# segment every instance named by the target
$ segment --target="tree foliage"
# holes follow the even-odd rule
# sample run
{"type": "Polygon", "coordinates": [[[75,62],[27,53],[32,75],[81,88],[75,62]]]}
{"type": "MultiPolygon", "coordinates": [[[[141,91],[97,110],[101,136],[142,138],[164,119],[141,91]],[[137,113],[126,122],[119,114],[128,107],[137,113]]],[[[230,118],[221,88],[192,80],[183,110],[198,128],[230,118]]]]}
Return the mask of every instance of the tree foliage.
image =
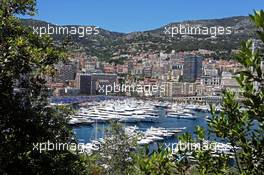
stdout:
{"type": "Polygon", "coordinates": [[[78,153],[74,153],[68,150],[61,150],[45,151],[41,153],[33,147],[33,144],[49,142],[56,143],[71,143],[72,131],[67,125],[68,116],[72,112],[66,107],[54,107],[49,105],[48,96],[48,90],[46,86],[45,76],[50,75],[54,73],[54,64],[65,59],[65,53],[54,45],[51,39],[47,36],[40,38],[34,34],[29,28],[21,25],[16,15],[31,15],[35,14],[35,0],[1,0],[0,3],[0,133],[0,174],[84,174],[86,168],[82,161],[79,157],[78,153]]]}
{"type": "Polygon", "coordinates": [[[128,137],[122,125],[116,121],[112,121],[110,126],[108,130],[106,131],[105,136],[104,142],[101,147],[100,152],[101,158],[99,158],[99,163],[105,167],[105,174],[116,175],[129,174],[132,163],[131,156],[132,151],[135,146],[135,138],[133,137],[128,137]]]}
{"type": "MultiPolygon", "coordinates": [[[[241,46],[241,50],[236,60],[243,66],[243,70],[239,71],[238,74],[237,80],[240,86],[241,92],[241,102],[238,101],[238,97],[232,91],[225,91],[224,96],[223,110],[218,116],[213,112],[213,117],[210,123],[209,123],[212,130],[218,137],[222,138],[231,143],[232,146],[242,148],[237,152],[235,152],[236,162],[236,166],[240,174],[263,174],[264,170],[264,92],[264,71],[261,67],[263,61],[263,48],[253,48],[253,40],[248,40],[250,41],[243,42],[241,46]]],[[[258,29],[257,33],[263,44],[264,42],[264,11],[262,10],[257,12],[249,16],[258,29]]]]}

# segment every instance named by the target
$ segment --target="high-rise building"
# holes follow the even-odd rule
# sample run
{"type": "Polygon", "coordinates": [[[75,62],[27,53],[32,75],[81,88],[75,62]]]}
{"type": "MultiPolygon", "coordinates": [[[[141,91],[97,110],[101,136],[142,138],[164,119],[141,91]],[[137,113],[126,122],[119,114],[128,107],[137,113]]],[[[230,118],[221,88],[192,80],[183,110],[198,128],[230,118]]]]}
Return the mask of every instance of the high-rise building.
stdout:
{"type": "Polygon", "coordinates": [[[106,86],[109,86],[114,87],[114,83],[117,83],[117,75],[115,74],[97,73],[79,73],[78,75],[77,73],[76,80],[77,88],[79,88],[81,94],[94,95],[99,94],[104,95],[105,92],[104,91],[100,92],[101,88],[106,88],[106,86]]]}
{"type": "Polygon", "coordinates": [[[193,82],[200,78],[202,74],[202,57],[192,56],[188,56],[184,58],[183,75],[183,81],[188,82],[193,82]]]}

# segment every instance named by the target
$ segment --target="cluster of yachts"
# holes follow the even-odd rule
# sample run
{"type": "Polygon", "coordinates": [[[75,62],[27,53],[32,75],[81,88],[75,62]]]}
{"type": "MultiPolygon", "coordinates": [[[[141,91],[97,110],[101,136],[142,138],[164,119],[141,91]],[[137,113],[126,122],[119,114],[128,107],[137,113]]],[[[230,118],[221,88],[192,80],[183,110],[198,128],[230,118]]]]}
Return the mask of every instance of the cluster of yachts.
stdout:
{"type": "MultiPolygon", "coordinates": [[[[151,127],[145,130],[146,131],[138,130],[140,129],[136,126],[128,126],[124,128],[124,130],[127,136],[132,139],[133,138],[137,139],[137,144],[141,146],[144,145],[148,145],[155,142],[161,142],[171,137],[172,137],[186,129],[185,127],[183,128],[171,128],[151,127]]],[[[231,146],[231,144],[227,143],[223,143],[214,141],[204,140],[202,144],[198,142],[188,143],[184,143],[178,142],[175,146],[174,144],[167,148],[172,149],[172,154],[177,154],[180,150],[183,151],[187,149],[190,150],[186,152],[186,156],[192,160],[196,159],[192,156],[191,151],[198,150],[202,150],[206,149],[210,150],[213,156],[218,156],[223,153],[227,155],[231,158],[234,158],[234,150],[238,150],[241,148],[231,146]]],[[[84,152],[88,153],[92,153],[94,151],[100,151],[101,144],[105,143],[105,142],[104,138],[100,138],[95,140],[91,140],[90,143],[85,144],[82,148],[84,152]]]]}
{"type": "Polygon", "coordinates": [[[159,118],[159,111],[151,102],[147,102],[131,100],[125,99],[127,100],[109,100],[91,103],[86,103],[85,106],[81,107],[78,111],[76,115],[72,116],[72,117],[69,122],[69,124],[89,124],[94,123],[107,122],[111,120],[117,120],[122,123],[146,122],[157,122],[159,118]]]}
{"type": "Polygon", "coordinates": [[[196,105],[174,104],[163,102],[147,101],[131,99],[125,99],[123,100],[108,100],[96,102],[89,102],[82,105],[75,115],[70,118],[69,124],[73,125],[84,124],[90,124],[94,123],[107,122],[111,120],[117,120],[122,123],[152,122],[158,122],[161,116],[168,117],[188,119],[196,119],[197,115],[194,113],[198,111],[203,112],[207,112],[210,110],[209,106],[196,105]],[[165,114],[160,114],[160,108],[163,108],[165,110],[165,114]]]}
{"type": "Polygon", "coordinates": [[[175,136],[175,134],[182,132],[182,131],[187,128],[169,128],[171,129],[158,127],[157,128],[153,127],[148,128],[145,132],[138,130],[140,129],[136,126],[129,126],[131,127],[126,127],[125,130],[126,134],[131,138],[136,138],[138,139],[137,144],[140,145],[144,145],[149,144],[154,142],[163,141],[167,138],[169,138],[175,136]]]}
{"type": "MultiPolygon", "coordinates": [[[[80,104],[81,107],[76,111],[75,115],[71,116],[69,123],[70,125],[74,125],[100,123],[106,123],[112,120],[116,120],[122,123],[133,123],[137,124],[139,122],[160,122],[162,117],[168,118],[172,118],[187,119],[194,120],[198,118],[197,112],[207,113],[210,112],[210,108],[208,105],[188,104],[180,104],[165,102],[152,101],[142,100],[130,99],[109,99],[98,101],[92,101],[80,104]]],[[[173,128],[151,127],[144,130],[140,129],[136,126],[128,126],[124,128],[126,134],[131,138],[136,138],[137,144],[140,145],[146,145],[157,142],[167,141],[167,139],[173,137],[178,133],[182,132],[185,128],[173,128]]],[[[90,143],[85,144],[83,147],[84,152],[89,153],[96,151],[100,151],[100,146],[105,142],[104,138],[100,138],[95,140],[90,140],[90,143]]],[[[215,153],[223,152],[229,155],[229,156],[233,156],[233,152],[234,148],[227,144],[225,144],[218,142],[220,143],[216,143],[216,149],[214,149],[215,153]]],[[[200,146],[198,142],[197,144],[192,144],[192,150],[200,146]]],[[[216,106],[216,111],[221,111],[221,106],[216,106]]],[[[173,150],[177,152],[179,150],[173,150]]],[[[192,158],[190,154],[190,158],[192,158]]]]}
{"type": "MultiPolygon", "coordinates": [[[[169,128],[171,129],[158,127],[157,128],[153,127],[151,127],[147,129],[144,131],[140,130],[137,126],[128,126],[124,128],[125,134],[131,139],[136,139],[138,145],[147,145],[155,142],[159,142],[163,141],[168,138],[175,136],[175,134],[182,132],[182,131],[187,128],[169,128]]],[[[92,153],[94,151],[98,151],[100,150],[100,146],[105,142],[104,138],[98,138],[100,139],[91,140],[90,143],[85,144],[82,148],[84,152],[88,153],[92,153]]]]}
{"type": "MultiPolygon", "coordinates": [[[[173,118],[188,119],[197,119],[198,115],[197,117],[196,112],[201,112],[208,113],[210,110],[210,106],[206,105],[194,105],[176,104],[170,104],[166,111],[166,116],[169,117],[173,118]]],[[[220,108],[216,109],[219,110],[220,110],[220,108]]]]}

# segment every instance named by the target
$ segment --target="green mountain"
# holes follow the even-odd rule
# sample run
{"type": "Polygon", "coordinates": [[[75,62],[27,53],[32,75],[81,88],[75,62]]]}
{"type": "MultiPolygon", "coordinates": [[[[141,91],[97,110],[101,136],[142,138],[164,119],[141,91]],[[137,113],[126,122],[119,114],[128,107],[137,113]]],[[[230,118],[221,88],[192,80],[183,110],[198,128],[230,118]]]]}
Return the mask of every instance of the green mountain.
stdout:
{"type": "MultiPolygon", "coordinates": [[[[109,31],[101,28],[98,29],[99,34],[93,34],[80,37],[77,35],[51,35],[55,42],[61,43],[65,40],[70,41],[69,49],[79,51],[83,51],[92,56],[96,56],[102,59],[108,59],[115,55],[124,54],[130,54],[135,55],[141,52],[158,52],[162,50],[166,52],[171,52],[171,50],[179,51],[182,50],[187,51],[201,49],[205,49],[217,51],[222,51],[224,50],[229,51],[232,49],[238,49],[242,40],[256,37],[253,34],[255,30],[249,18],[244,16],[238,16],[234,17],[219,19],[195,20],[178,22],[165,25],[159,28],[148,31],[127,33],[128,34],[109,31]],[[172,36],[171,34],[166,33],[166,29],[174,27],[175,28],[181,25],[186,27],[196,27],[214,29],[214,27],[221,27],[225,28],[229,27],[233,33],[224,35],[218,35],[214,38],[211,34],[205,35],[199,34],[194,35],[188,34],[176,35],[172,36]]],[[[42,21],[31,19],[21,19],[23,24],[29,26],[37,28],[42,27],[46,27],[49,25],[54,27],[69,27],[67,28],[89,27],[87,26],[70,25],[60,26],[42,21]]],[[[93,28],[96,26],[90,26],[93,28]]]]}

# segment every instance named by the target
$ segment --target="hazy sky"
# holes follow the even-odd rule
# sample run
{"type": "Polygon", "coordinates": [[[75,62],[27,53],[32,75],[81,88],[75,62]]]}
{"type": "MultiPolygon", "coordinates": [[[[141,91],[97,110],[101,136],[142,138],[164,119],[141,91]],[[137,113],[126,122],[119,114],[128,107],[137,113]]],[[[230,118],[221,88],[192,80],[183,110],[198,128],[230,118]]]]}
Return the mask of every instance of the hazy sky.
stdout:
{"type": "Polygon", "coordinates": [[[167,23],[193,19],[206,19],[219,18],[244,15],[245,16],[254,11],[252,10],[264,9],[264,0],[37,0],[38,15],[33,18],[43,20],[53,23],[62,25],[65,24],[94,25],[109,30],[120,32],[125,32],[140,31],[157,28],[167,23]]]}

